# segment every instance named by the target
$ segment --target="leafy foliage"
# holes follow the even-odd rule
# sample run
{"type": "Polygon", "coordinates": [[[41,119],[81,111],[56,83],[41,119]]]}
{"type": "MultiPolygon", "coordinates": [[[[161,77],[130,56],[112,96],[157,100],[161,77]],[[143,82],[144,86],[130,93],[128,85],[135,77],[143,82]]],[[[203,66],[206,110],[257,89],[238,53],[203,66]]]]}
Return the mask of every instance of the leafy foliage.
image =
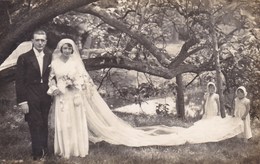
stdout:
{"type": "Polygon", "coordinates": [[[156,113],[159,115],[165,116],[169,116],[169,104],[165,103],[167,104],[161,104],[159,103],[156,107],[156,113]]]}
{"type": "MultiPolygon", "coordinates": [[[[176,41],[174,37],[178,36],[179,39],[185,42],[192,38],[196,38],[199,41],[190,47],[182,47],[183,49],[187,48],[186,51],[191,54],[178,64],[192,64],[198,67],[212,65],[213,67],[208,69],[214,69],[212,39],[210,36],[213,27],[216,33],[219,50],[222,71],[225,77],[226,91],[234,92],[234,88],[240,85],[247,85],[251,95],[255,89],[259,92],[259,88],[253,87],[258,85],[257,73],[259,69],[257,65],[259,59],[256,55],[259,51],[257,46],[258,42],[257,33],[255,27],[258,21],[256,17],[259,13],[259,4],[256,0],[249,3],[242,1],[235,1],[222,0],[213,2],[208,0],[196,1],[182,1],[178,0],[174,1],[127,1],[121,0],[115,5],[106,5],[106,11],[110,16],[119,20],[126,25],[131,30],[139,32],[154,43],[162,51],[166,52],[166,48],[168,44],[176,41]],[[211,21],[211,15],[216,20],[214,25],[211,21]],[[208,65],[203,65],[208,62],[208,65]]],[[[54,24],[60,23],[64,25],[78,28],[80,27],[83,33],[87,33],[86,38],[92,38],[91,44],[88,48],[100,48],[104,50],[102,53],[91,52],[88,57],[107,56],[126,57],[133,60],[145,62],[153,66],[159,66],[158,62],[148,50],[140,43],[110,25],[104,23],[99,19],[90,15],[72,12],[60,16],[54,19],[54,24]]],[[[144,97],[148,97],[158,95],[159,90],[164,88],[156,88],[148,84],[142,84],[140,88],[134,89],[138,94],[142,92],[144,97]]],[[[252,97],[253,108],[258,108],[255,104],[258,94],[253,94],[252,97]]],[[[174,61],[178,54],[169,54],[174,61]]],[[[86,40],[82,39],[83,45],[86,40]]]]}

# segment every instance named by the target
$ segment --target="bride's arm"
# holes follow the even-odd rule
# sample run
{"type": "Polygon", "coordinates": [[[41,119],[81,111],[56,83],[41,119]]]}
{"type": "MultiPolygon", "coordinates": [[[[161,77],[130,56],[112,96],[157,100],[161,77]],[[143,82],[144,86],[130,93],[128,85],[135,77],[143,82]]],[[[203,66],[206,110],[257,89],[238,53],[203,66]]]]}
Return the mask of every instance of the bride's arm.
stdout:
{"type": "Polygon", "coordinates": [[[48,84],[49,88],[47,92],[47,94],[51,95],[52,96],[57,95],[59,90],[58,90],[56,81],[55,77],[55,73],[52,67],[51,70],[48,81],[48,84]]]}

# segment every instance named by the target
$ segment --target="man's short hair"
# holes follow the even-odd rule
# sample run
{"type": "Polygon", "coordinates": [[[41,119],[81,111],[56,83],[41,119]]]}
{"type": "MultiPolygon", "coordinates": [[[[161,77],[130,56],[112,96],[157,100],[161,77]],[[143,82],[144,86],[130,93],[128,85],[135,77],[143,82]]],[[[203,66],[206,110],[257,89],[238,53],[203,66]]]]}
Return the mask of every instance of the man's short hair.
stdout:
{"type": "Polygon", "coordinates": [[[38,29],[34,31],[33,34],[32,38],[34,38],[34,36],[35,34],[44,35],[47,37],[47,35],[45,31],[40,29],[38,29]]]}

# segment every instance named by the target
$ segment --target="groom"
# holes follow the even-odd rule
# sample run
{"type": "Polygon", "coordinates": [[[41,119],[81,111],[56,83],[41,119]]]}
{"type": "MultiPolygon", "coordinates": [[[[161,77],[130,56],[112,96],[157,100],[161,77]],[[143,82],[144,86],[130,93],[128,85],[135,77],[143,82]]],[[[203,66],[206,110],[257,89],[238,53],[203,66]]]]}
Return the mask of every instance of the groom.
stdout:
{"type": "Polygon", "coordinates": [[[33,160],[44,159],[47,153],[48,137],[48,116],[50,108],[51,102],[51,96],[47,95],[48,85],[48,79],[50,71],[51,55],[44,51],[47,41],[47,36],[44,30],[37,30],[33,33],[32,44],[33,42],[33,47],[30,51],[19,56],[17,63],[16,74],[16,88],[17,100],[18,106],[25,115],[25,119],[28,123],[31,137],[32,148],[32,152],[33,160]]]}

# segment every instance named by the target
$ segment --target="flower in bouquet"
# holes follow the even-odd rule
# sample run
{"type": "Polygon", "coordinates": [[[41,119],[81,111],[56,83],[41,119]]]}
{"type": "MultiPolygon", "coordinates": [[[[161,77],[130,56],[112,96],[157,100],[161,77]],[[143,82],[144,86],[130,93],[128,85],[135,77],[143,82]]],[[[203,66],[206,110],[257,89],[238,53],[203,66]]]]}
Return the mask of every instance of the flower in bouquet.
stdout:
{"type": "Polygon", "coordinates": [[[68,75],[64,75],[62,78],[65,83],[65,87],[68,88],[73,88],[75,79],[74,77],[68,75]]]}
{"type": "Polygon", "coordinates": [[[79,89],[80,90],[84,90],[85,88],[84,77],[82,76],[77,76],[75,79],[73,85],[74,83],[75,88],[79,89]]]}
{"type": "Polygon", "coordinates": [[[77,75],[74,76],[70,75],[66,75],[64,76],[63,77],[64,82],[65,80],[65,84],[66,88],[71,89],[77,89],[81,90],[85,89],[84,80],[83,76],[77,75]]]}

